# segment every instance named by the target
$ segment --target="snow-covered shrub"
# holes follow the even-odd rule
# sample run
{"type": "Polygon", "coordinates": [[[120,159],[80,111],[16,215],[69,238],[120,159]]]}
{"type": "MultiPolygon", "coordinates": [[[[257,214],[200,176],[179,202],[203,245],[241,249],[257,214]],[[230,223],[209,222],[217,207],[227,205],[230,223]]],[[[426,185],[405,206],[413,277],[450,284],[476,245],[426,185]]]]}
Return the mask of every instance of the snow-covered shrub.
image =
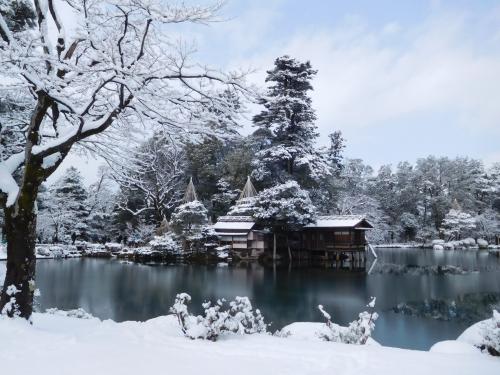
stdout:
{"type": "Polygon", "coordinates": [[[74,318],[81,319],[92,319],[95,317],[89,313],[87,313],[84,309],[80,308],[66,311],[55,308],[48,308],[50,309],[46,309],[46,313],[48,314],[74,318]]]}
{"type": "Polygon", "coordinates": [[[182,248],[180,243],[176,236],[172,232],[168,232],[160,236],[155,236],[154,239],[149,242],[150,247],[154,251],[158,251],[163,252],[169,254],[178,254],[182,252],[182,248]]]}
{"type": "Polygon", "coordinates": [[[487,249],[488,247],[488,241],[487,241],[483,239],[478,239],[477,242],[478,247],[481,249],[487,249]]]}
{"type": "Polygon", "coordinates": [[[500,356],[500,314],[497,310],[493,310],[493,314],[491,319],[485,321],[481,328],[480,333],[482,340],[481,345],[479,345],[481,350],[486,351],[492,355],[496,356],[500,356]]]}
{"type": "Polygon", "coordinates": [[[263,333],[267,331],[267,326],[261,313],[258,309],[254,311],[248,297],[236,297],[235,300],[230,302],[228,308],[224,310],[225,300],[219,300],[214,304],[210,301],[203,303],[204,315],[193,316],[189,313],[187,305],[191,300],[190,294],[182,293],[176,296],[175,302],[169,311],[177,316],[182,331],[185,336],[194,339],[204,339],[216,341],[221,334],[228,333],[244,334],[263,333]]]}
{"type": "Polygon", "coordinates": [[[4,306],[1,312],[1,315],[6,315],[10,317],[17,316],[21,315],[20,314],[19,307],[17,303],[15,295],[21,291],[14,285],[9,285],[6,290],[6,294],[10,297],[9,300],[4,306]]]}
{"type": "Polygon", "coordinates": [[[375,298],[374,296],[367,306],[370,310],[369,312],[365,311],[360,313],[358,319],[352,322],[346,327],[339,326],[331,321],[331,315],[327,313],[322,305],[319,305],[318,308],[326,320],[325,329],[321,330],[318,334],[320,338],[326,341],[330,341],[342,343],[364,345],[370,337],[375,327],[375,321],[378,317],[377,313],[373,311],[375,304],[375,298]]]}

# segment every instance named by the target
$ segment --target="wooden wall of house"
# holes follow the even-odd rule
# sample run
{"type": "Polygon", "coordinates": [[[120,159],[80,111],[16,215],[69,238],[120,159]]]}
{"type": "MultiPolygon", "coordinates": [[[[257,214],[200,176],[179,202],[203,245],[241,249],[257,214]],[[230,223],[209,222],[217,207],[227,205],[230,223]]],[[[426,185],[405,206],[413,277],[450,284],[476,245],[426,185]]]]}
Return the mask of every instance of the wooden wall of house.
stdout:
{"type": "Polygon", "coordinates": [[[357,230],[350,228],[341,229],[323,228],[309,228],[301,231],[300,235],[300,248],[304,250],[315,251],[326,251],[345,250],[362,248],[366,245],[365,230],[357,230]]]}

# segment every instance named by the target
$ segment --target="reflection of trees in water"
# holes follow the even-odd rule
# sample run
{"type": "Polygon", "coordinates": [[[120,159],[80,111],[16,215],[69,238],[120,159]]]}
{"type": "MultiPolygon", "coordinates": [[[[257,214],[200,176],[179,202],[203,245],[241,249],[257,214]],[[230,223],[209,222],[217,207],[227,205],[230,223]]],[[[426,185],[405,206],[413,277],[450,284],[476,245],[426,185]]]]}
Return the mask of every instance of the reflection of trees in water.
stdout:
{"type": "Polygon", "coordinates": [[[418,301],[402,302],[392,308],[394,312],[406,315],[422,317],[438,320],[464,322],[470,324],[482,320],[490,318],[492,313],[493,309],[500,309],[500,293],[472,293],[470,294],[460,295],[455,298],[441,300],[431,299],[423,301],[418,301]]]}
{"type": "Polygon", "coordinates": [[[427,249],[407,248],[409,249],[378,249],[379,261],[382,263],[391,263],[403,265],[425,266],[450,265],[469,270],[478,270],[482,271],[489,270],[500,270],[500,258],[493,256],[486,251],[470,250],[444,250],[438,251],[427,249]]]}
{"type": "MultiPolygon", "coordinates": [[[[114,260],[93,259],[43,260],[38,262],[38,285],[42,292],[41,308],[55,307],[70,309],[81,307],[102,319],[111,318],[118,321],[129,320],[144,320],[167,314],[177,293],[186,292],[193,296],[191,310],[196,313],[201,313],[201,303],[207,299],[215,300],[219,298],[233,299],[236,295],[247,295],[256,309],[260,308],[268,322],[273,321],[273,330],[294,321],[322,321],[321,316],[317,310],[317,304],[323,304],[331,311],[335,321],[344,324],[354,319],[365,306],[371,296],[377,296],[377,311],[385,312],[403,301],[422,301],[426,299],[450,299],[460,295],[482,291],[500,292],[500,272],[485,272],[463,275],[429,275],[417,276],[353,273],[324,268],[272,267],[263,267],[256,263],[250,263],[229,267],[203,266],[123,264],[114,260]]],[[[408,255],[407,248],[389,252],[379,251],[379,262],[400,258],[401,262],[414,261],[416,255],[421,254],[420,264],[429,262],[428,254],[412,252],[408,255]]],[[[471,262],[470,255],[455,253],[458,262],[471,262]]]]}

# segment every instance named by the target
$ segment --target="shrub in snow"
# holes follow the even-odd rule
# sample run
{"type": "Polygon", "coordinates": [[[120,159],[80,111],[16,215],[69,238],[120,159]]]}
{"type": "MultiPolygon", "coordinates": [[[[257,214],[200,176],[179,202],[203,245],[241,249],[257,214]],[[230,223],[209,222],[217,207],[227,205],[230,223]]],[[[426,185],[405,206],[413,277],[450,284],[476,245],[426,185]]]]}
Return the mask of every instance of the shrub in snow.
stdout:
{"type": "Polygon", "coordinates": [[[92,319],[95,317],[94,316],[86,312],[84,309],[80,308],[72,310],[64,311],[66,310],[60,310],[56,308],[50,308],[46,310],[47,315],[48,314],[69,317],[81,319],[92,319]]]}
{"type": "Polygon", "coordinates": [[[319,305],[318,308],[326,320],[326,324],[323,330],[321,330],[318,334],[320,338],[326,341],[330,341],[342,343],[364,345],[370,337],[375,327],[375,321],[378,317],[377,313],[373,311],[375,304],[375,298],[374,296],[367,306],[370,310],[369,312],[365,311],[360,313],[358,319],[350,323],[347,327],[343,327],[336,324],[332,323],[330,314],[326,312],[322,305],[319,305]]]}
{"type": "Polygon", "coordinates": [[[174,304],[169,311],[176,315],[184,335],[192,339],[204,339],[216,341],[220,335],[226,333],[249,334],[266,332],[267,326],[264,322],[264,318],[257,308],[254,312],[248,297],[236,297],[235,300],[230,302],[228,308],[224,309],[225,300],[219,300],[214,304],[209,301],[202,304],[204,311],[204,315],[193,316],[189,313],[187,305],[191,300],[190,294],[182,293],[177,295],[174,304]]]}
{"type": "Polygon", "coordinates": [[[158,251],[163,252],[169,254],[179,254],[182,250],[181,245],[175,235],[170,232],[168,232],[163,235],[159,236],[155,236],[153,240],[148,243],[153,251],[158,251]]]}
{"type": "Polygon", "coordinates": [[[435,244],[433,247],[434,250],[444,250],[444,246],[443,245],[435,244]]]}
{"type": "Polygon", "coordinates": [[[488,247],[488,241],[487,241],[483,239],[478,239],[477,242],[478,247],[481,249],[487,249],[488,247]]]}
{"type": "Polygon", "coordinates": [[[491,319],[484,321],[481,327],[480,334],[482,339],[480,345],[478,345],[481,350],[486,351],[492,355],[496,356],[500,356],[500,314],[497,310],[493,310],[493,315],[491,319]]]}
{"type": "Polygon", "coordinates": [[[21,291],[17,289],[15,285],[9,285],[8,287],[7,285],[6,293],[9,297],[9,301],[5,304],[1,312],[1,315],[6,315],[10,317],[19,316],[20,314],[19,307],[16,301],[16,299],[15,295],[21,291]]]}
{"type": "Polygon", "coordinates": [[[122,244],[113,242],[107,242],[104,246],[107,251],[112,252],[112,253],[121,251],[122,247],[122,244]]]}

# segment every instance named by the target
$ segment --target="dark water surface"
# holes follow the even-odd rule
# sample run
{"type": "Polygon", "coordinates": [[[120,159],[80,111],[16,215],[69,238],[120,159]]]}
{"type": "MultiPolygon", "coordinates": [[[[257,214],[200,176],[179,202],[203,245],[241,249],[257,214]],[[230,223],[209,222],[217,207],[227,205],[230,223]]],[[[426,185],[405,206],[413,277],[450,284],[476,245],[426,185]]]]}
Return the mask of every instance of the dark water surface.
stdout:
{"type": "Polygon", "coordinates": [[[348,272],[324,268],[273,267],[267,268],[255,263],[244,266],[146,265],[127,263],[114,260],[92,259],[40,260],[37,264],[37,284],[42,294],[38,301],[41,310],[51,307],[66,309],[82,308],[101,319],[126,320],[146,320],[167,313],[177,293],[186,292],[193,296],[192,309],[199,313],[199,306],[205,299],[230,298],[239,295],[249,297],[255,307],[261,308],[267,322],[273,322],[272,331],[295,321],[321,321],[321,316],[317,309],[317,304],[323,304],[332,315],[334,321],[343,325],[355,319],[358,313],[364,309],[371,296],[377,297],[376,310],[381,314],[376,324],[374,338],[384,345],[425,350],[438,341],[455,338],[471,323],[460,320],[445,321],[394,313],[392,308],[401,303],[429,300],[454,299],[466,295],[478,293],[500,293],[500,259],[482,251],[439,251],[415,249],[378,249],[379,259],[372,274],[348,272]],[[383,265],[408,265],[422,267],[440,265],[451,265],[475,271],[460,275],[444,274],[397,274],[385,273],[383,265]]]}

